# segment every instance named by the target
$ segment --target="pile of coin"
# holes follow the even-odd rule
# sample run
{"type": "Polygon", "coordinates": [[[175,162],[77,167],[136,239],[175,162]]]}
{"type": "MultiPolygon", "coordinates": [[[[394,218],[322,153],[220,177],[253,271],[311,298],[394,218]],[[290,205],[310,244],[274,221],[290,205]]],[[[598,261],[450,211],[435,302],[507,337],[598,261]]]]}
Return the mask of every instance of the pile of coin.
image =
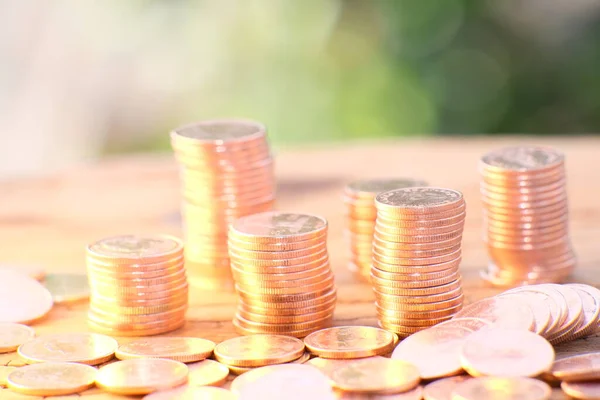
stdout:
{"type": "Polygon", "coordinates": [[[374,201],[377,194],[394,189],[419,186],[427,186],[426,182],[410,179],[369,179],[365,180],[358,180],[350,183],[345,187],[343,199],[346,208],[347,224],[345,232],[349,243],[350,251],[350,258],[349,269],[364,278],[369,279],[371,270],[373,233],[375,229],[375,222],[377,214],[374,201]]]}
{"type": "Polygon", "coordinates": [[[231,226],[229,233],[229,255],[231,259],[231,267],[239,300],[237,312],[233,321],[238,332],[243,334],[264,333],[282,334],[303,337],[330,324],[337,298],[333,275],[330,267],[327,246],[327,237],[328,225],[325,219],[311,215],[280,212],[265,212],[237,219],[231,226]]]}
{"type": "Polygon", "coordinates": [[[212,120],[181,127],[171,132],[171,144],[180,167],[180,175],[183,197],[182,212],[186,242],[186,266],[191,284],[206,287],[231,287],[232,283],[227,246],[227,230],[230,223],[240,217],[273,209],[275,194],[275,186],[273,161],[266,135],[266,129],[262,124],[250,121],[236,120],[212,120]]]}
{"type": "Polygon", "coordinates": [[[554,364],[550,373],[545,376],[546,379],[561,382],[561,387],[564,393],[573,398],[580,399],[596,399],[600,397],[600,368],[597,367],[600,365],[600,353],[595,352],[591,353],[585,353],[559,359],[554,364]]]}
{"type": "Polygon", "coordinates": [[[93,330],[115,336],[143,336],[160,334],[174,330],[184,325],[188,302],[188,285],[184,265],[184,247],[179,239],[167,236],[140,236],[129,235],[106,238],[87,246],[87,267],[90,289],[90,306],[88,316],[88,324],[93,330]]]}
{"type": "Polygon", "coordinates": [[[463,297],[460,274],[458,270],[461,259],[461,245],[466,205],[461,192],[440,188],[417,187],[387,191],[376,196],[377,218],[374,233],[371,280],[376,297],[376,308],[380,326],[403,337],[449,319],[463,307],[463,297]]]}
{"type": "Polygon", "coordinates": [[[481,175],[481,193],[484,209],[484,221],[485,225],[484,240],[487,244],[490,261],[488,270],[481,273],[483,278],[494,285],[507,286],[537,283],[560,282],[570,274],[576,265],[576,258],[572,250],[568,233],[568,210],[565,175],[564,156],[554,149],[534,147],[513,147],[490,152],[482,157],[479,168],[481,175]]]}
{"type": "Polygon", "coordinates": [[[538,284],[519,287],[512,289],[493,297],[483,299],[467,306],[457,314],[455,318],[471,317],[486,320],[496,327],[527,330],[532,331],[547,339],[551,343],[555,345],[586,337],[597,332],[600,324],[600,290],[592,286],[581,284],[538,284]]]}

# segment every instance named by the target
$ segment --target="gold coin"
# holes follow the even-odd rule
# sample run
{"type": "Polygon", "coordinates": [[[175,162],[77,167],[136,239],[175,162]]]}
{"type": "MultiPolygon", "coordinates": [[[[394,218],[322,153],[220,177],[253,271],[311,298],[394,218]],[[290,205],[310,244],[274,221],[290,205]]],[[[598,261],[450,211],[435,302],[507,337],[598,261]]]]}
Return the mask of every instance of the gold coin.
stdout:
{"type": "Polygon", "coordinates": [[[462,369],[460,357],[463,344],[472,331],[467,328],[461,327],[435,326],[435,327],[420,331],[410,336],[399,343],[392,354],[392,359],[396,359],[408,362],[416,366],[419,370],[421,379],[433,379],[453,375],[460,373],[462,369]]]}
{"type": "Polygon", "coordinates": [[[101,364],[113,358],[114,354],[118,347],[118,342],[110,337],[98,334],[88,333],[67,333],[63,334],[54,334],[41,336],[26,343],[20,346],[18,350],[18,354],[29,363],[52,362],[74,362],[91,365],[96,365],[101,364]]]}
{"type": "Polygon", "coordinates": [[[439,324],[436,326],[453,327],[463,327],[468,329],[474,332],[487,327],[491,325],[492,323],[486,320],[480,318],[470,317],[464,317],[456,318],[456,317],[448,321],[439,324]]]}
{"type": "Polygon", "coordinates": [[[183,385],[188,381],[188,367],[184,364],[177,361],[161,359],[133,359],[117,362],[101,367],[98,372],[96,379],[96,384],[99,388],[111,393],[123,395],[142,395],[183,385]]]}
{"type": "Polygon", "coordinates": [[[423,396],[424,400],[452,400],[452,394],[457,385],[467,380],[472,379],[470,376],[466,376],[458,376],[450,377],[438,380],[430,383],[425,386],[423,392],[423,396]]]}
{"type": "Polygon", "coordinates": [[[373,359],[356,360],[334,371],[331,376],[332,384],[337,388],[344,391],[363,393],[384,393],[388,394],[404,392],[415,388],[419,383],[420,379],[418,369],[413,365],[403,361],[385,358],[371,358],[373,359]]]}
{"type": "Polygon", "coordinates": [[[551,394],[551,389],[549,385],[539,380],[530,378],[518,377],[486,377],[466,380],[456,385],[452,394],[452,400],[479,400],[483,399],[490,400],[512,400],[516,399],[523,400],[546,400],[550,398],[551,394]]]}
{"type": "Polygon", "coordinates": [[[150,327],[139,326],[108,326],[96,322],[88,321],[88,326],[96,332],[108,335],[120,337],[136,337],[156,335],[174,331],[184,326],[186,322],[185,318],[184,318],[166,322],[160,322],[150,327]]]}
{"type": "Polygon", "coordinates": [[[565,285],[553,285],[553,287],[561,293],[566,300],[568,309],[567,312],[567,318],[560,328],[552,335],[547,338],[552,342],[556,339],[577,329],[578,327],[585,317],[583,311],[583,302],[576,290],[565,285]]]}
{"type": "Polygon", "coordinates": [[[319,319],[306,322],[290,323],[266,323],[250,321],[244,318],[238,313],[235,316],[234,320],[237,325],[243,328],[256,331],[256,332],[278,334],[284,334],[295,331],[316,330],[321,329],[329,325],[330,325],[333,315],[331,310],[326,316],[319,319]]]}
{"type": "Polygon", "coordinates": [[[54,302],[57,304],[69,303],[81,301],[89,298],[90,292],[87,275],[83,274],[47,274],[43,281],[44,286],[49,290],[52,295],[54,302]]]}
{"type": "MultiPolygon", "coordinates": [[[[229,365],[228,367],[230,372],[237,375],[241,375],[242,374],[250,371],[257,368],[262,368],[260,367],[238,367],[229,365]]],[[[295,360],[288,362],[288,364],[303,364],[309,360],[310,360],[310,353],[306,352],[302,355],[302,356],[295,360]]]]}
{"type": "Polygon", "coordinates": [[[52,362],[29,365],[17,369],[9,374],[7,379],[8,387],[12,390],[16,392],[28,395],[41,396],[54,396],[67,395],[82,392],[94,385],[97,372],[96,368],[87,365],[76,363],[52,362]]]}
{"type": "Polygon", "coordinates": [[[231,225],[230,234],[233,237],[243,241],[249,241],[263,243],[292,242],[306,240],[323,235],[327,231],[328,225],[326,220],[320,217],[311,215],[277,212],[265,212],[267,213],[256,214],[238,219],[231,225]]]}
{"type": "Polygon", "coordinates": [[[222,388],[214,387],[183,386],[181,387],[153,393],[146,395],[142,400],[196,400],[200,399],[205,400],[236,400],[238,397],[228,390],[222,388]]]}
{"type": "Polygon", "coordinates": [[[534,377],[550,370],[554,361],[555,355],[552,345],[544,338],[534,333],[525,330],[509,329],[484,329],[473,333],[467,338],[462,348],[461,363],[464,369],[472,376],[503,376],[534,377]]]}
{"type": "Polygon", "coordinates": [[[6,306],[0,307],[0,323],[17,323],[28,324],[36,321],[46,316],[53,306],[52,294],[36,280],[24,274],[8,269],[0,269],[0,304],[11,304],[11,306],[6,306]]]}
{"type": "MultiPolygon", "coordinates": [[[[331,359],[319,357],[316,357],[309,360],[304,364],[310,365],[316,368],[324,374],[331,379],[333,373],[340,368],[356,361],[358,359],[331,359]]],[[[373,356],[369,357],[361,358],[361,360],[373,359],[378,358],[385,358],[381,356],[373,356]]]]}
{"type": "Polygon", "coordinates": [[[460,277],[459,278],[446,284],[429,287],[420,287],[406,288],[396,287],[374,286],[374,289],[377,293],[398,296],[425,296],[442,294],[460,288],[462,281],[460,277]]]}
{"type": "Polygon", "coordinates": [[[357,393],[345,392],[338,392],[338,399],[345,400],[421,400],[423,395],[423,388],[420,386],[418,386],[413,389],[402,393],[390,394],[357,393]]]}
{"type": "Polygon", "coordinates": [[[7,353],[16,351],[19,346],[31,340],[35,337],[35,331],[31,328],[25,325],[10,323],[0,323],[0,353],[7,353]]]}
{"type": "Polygon", "coordinates": [[[552,317],[550,309],[544,301],[533,292],[522,291],[507,293],[502,293],[501,296],[510,296],[518,299],[529,306],[534,316],[534,327],[532,331],[543,336],[551,322],[552,317]]]}
{"type": "Polygon", "coordinates": [[[564,393],[570,397],[577,399],[596,399],[600,398],[600,382],[595,382],[561,382],[561,388],[564,393]]]}
{"type": "Polygon", "coordinates": [[[214,354],[217,361],[229,365],[244,367],[255,367],[287,362],[298,358],[303,354],[305,346],[301,340],[291,337],[280,335],[254,335],[252,336],[238,337],[227,340],[217,345],[214,350],[214,354]]]}
{"type": "Polygon", "coordinates": [[[446,211],[458,206],[464,202],[462,194],[460,192],[448,189],[429,187],[414,187],[397,189],[381,193],[376,196],[375,201],[377,209],[389,213],[397,212],[404,214],[417,214],[446,211]]]}
{"type": "Polygon", "coordinates": [[[191,364],[188,364],[189,373],[188,380],[188,386],[198,387],[203,386],[220,386],[225,382],[229,374],[229,370],[227,366],[215,361],[207,359],[202,361],[191,364]]]}
{"type": "Polygon", "coordinates": [[[304,343],[311,353],[323,358],[358,358],[376,355],[385,354],[391,350],[394,342],[394,337],[392,333],[375,327],[359,326],[344,326],[324,329],[311,334],[304,339],[304,343]]]}
{"type": "Polygon", "coordinates": [[[300,364],[279,364],[254,369],[235,378],[231,384],[230,390],[241,399],[280,400],[285,392],[285,398],[291,400],[304,400],[308,399],[331,400],[336,399],[328,378],[312,366],[300,364]]]}
{"type": "Polygon", "coordinates": [[[186,363],[194,362],[203,360],[211,356],[215,346],[214,342],[205,339],[189,337],[160,337],[158,338],[149,338],[137,340],[120,346],[116,351],[115,355],[118,359],[122,360],[134,358],[157,358],[170,359],[186,363]]]}
{"type": "Polygon", "coordinates": [[[563,358],[555,361],[552,367],[551,373],[557,380],[570,382],[585,381],[597,380],[600,379],[600,353],[595,352],[563,358]]]}
{"type": "Polygon", "coordinates": [[[183,245],[180,239],[169,236],[154,236],[144,237],[132,235],[124,235],[106,238],[92,244],[87,247],[88,257],[92,257],[97,260],[119,264],[135,263],[139,261],[146,262],[158,262],[172,258],[183,251],[183,245]]]}
{"type": "Polygon", "coordinates": [[[17,367],[9,366],[0,366],[0,388],[8,386],[7,385],[7,381],[8,375],[12,372],[17,369],[17,367]]]}
{"type": "Polygon", "coordinates": [[[469,317],[474,317],[483,319],[491,322],[494,327],[503,328],[509,328],[530,330],[534,328],[535,324],[535,320],[531,308],[526,304],[521,303],[518,299],[499,296],[484,299],[466,306],[461,311],[456,314],[454,318],[469,317]]]}

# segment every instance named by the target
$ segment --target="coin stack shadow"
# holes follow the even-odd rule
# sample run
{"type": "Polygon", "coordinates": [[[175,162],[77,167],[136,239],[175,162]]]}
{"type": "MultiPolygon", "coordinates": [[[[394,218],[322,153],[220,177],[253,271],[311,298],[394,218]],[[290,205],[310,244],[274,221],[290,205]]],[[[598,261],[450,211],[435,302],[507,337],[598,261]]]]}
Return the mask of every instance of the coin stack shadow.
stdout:
{"type": "Polygon", "coordinates": [[[183,248],[182,242],[178,239],[166,236],[142,238],[130,236],[122,236],[102,240],[88,246],[86,263],[90,287],[90,306],[88,316],[88,325],[96,332],[114,336],[147,336],[170,332],[183,326],[188,305],[188,285],[185,272],[183,248]],[[144,243],[152,242],[166,245],[170,249],[158,255],[145,255],[119,254],[119,249],[127,251],[129,244],[143,250],[144,243]]]}
{"type": "Polygon", "coordinates": [[[378,211],[373,244],[373,264],[371,272],[371,280],[376,298],[376,308],[380,326],[403,337],[449,319],[463,307],[463,296],[460,275],[458,271],[461,258],[461,245],[466,205],[460,192],[448,189],[423,187],[399,189],[379,194],[376,198],[375,203],[378,211]]]}
{"type": "Polygon", "coordinates": [[[426,182],[410,179],[367,179],[352,182],[345,186],[343,200],[346,207],[347,225],[345,232],[349,243],[350,255],[349,269],[368,281],[370,276],[372,260],[372,246],[377,212],[374,201],[376,195],[383,192],[406,187],[427,186],[426,182]]]}
{"type": "Polygon", "coordinates": [[[231,225],[229,239],[229,252],[231,259],[231,267],[239,300],[237,312],[233,321],[236,330],[241,334],[266,333],[303,337],[314,331],[328,326],[331,322],[337,298],[333,274],[330,267],[327,249],[327,221],[319,217],[309,215],[278,212],[267,212],[241,218],[231,225]]]}
{"type": "Polygon", "coordinates": [[[481,273],[482,278],[495,285],[504,286],[563,281],[575,268],[576,258],[572,250],[568,232],[568,211],[564,157],[560,152],[550,148],[526,147],[513,147],[491,152],[483,156],[480,162],[481,184],[480,188],[484,211],[484,240],[487,244],[490,261],[488,269],[481,273]]]}
{"type": "Polygon", "coordinates": [[[239,120],[212,120],[185,126],[171,132],[171,144],[180,167],[180,175],[183,197],[182,212],[186,242],[186,265],[191,285],[212,288],[232,288],[233,283],[229,265],[227,242],[227,229],[229,224],[239,217],[273,209],[275,197],[275,183],[273,162],[266,134],[266,129],[261,123],[239,120]]]}

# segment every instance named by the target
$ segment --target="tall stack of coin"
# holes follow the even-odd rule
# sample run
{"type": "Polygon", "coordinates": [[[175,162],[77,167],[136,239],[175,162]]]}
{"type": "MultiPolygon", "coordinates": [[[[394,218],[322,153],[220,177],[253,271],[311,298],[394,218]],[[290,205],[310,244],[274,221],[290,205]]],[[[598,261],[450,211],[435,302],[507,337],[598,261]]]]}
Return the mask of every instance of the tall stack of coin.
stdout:
{"type": "Polygon", "coordinates": [[[482,273],[482,277],[493,284],[503,286],[562,281],[572,272],[576,264],[576,257],[572,250],[568,233],[568,211],[564,157],[560,152],[550,148],[528,147],[512,147],[491,152],[483,156],[480,163],[481,183],[481,193],[484,209],[484,221],[485,225],[484,240],[487,244],[490,261],[488,270],[482,273]]]}
{"type": "Polygon", "coordinates": [[[440,188],[417,187],[393,190],[376,195],[377,217],[373,245],[373,264],[371,272],[371,281],[375,292],[377,313],[380,326],[403,337],[449,319],[462,308],[463,300],[460,275],[458,270],[461,259],[461,245],[466,205],[461,192],[440,188]]]}
{"type": "Polygon", "coordinates": [[[336,301],[336,292],[333,275],[330,267],[326,241],[328,225],[325,219],[312,215],[278,212],[265,212],[241,218],[232,224],[229,233],[229,253],[231,260],[231,267],[239,300],[237,313],[233,321],[236,328],[241,334],[264,333],[281,334],[300,337],[327,326],[331,321],[336,301]]]}
{"type": "Polygon", "coordinates": [[[410,179],[369,179],[353,181],[345,187],[343,200],[346,206],[347,224],[346,233],[348,237],[350,246],[350,258],[349,269],[365,278],[369,279],[371,268],[373,235],[377,213],[374,201],[376,195],[383,192],[406,187],[427,186],[426,182],[410,179]]]}
{"type": "Polygon", "coordinates": [[[130,235],[106,238],[87,246],[87,269],[90,287],[90,307],[88,317],[89,326],[95,331],[116,336],[142,336],[160,334],[174,330],[184,325],[188,301],[188,285],[184,265],[184,249],[180,240],[169,236],[150,236],[144,237],[130,235]]]}
{"type": "Polygon", "coordinates": [[[208,287],[223,287],[232,286],[227,246],[227,233],[228,225],[239,217],[273,209],[275,190],[275,183],[273,169],[273,161],[266,135],[266,129],[262,124],[250,121],[236,120],[212,120],[185,126],[171,132],[171,144],[181,168],[180,173],[182,184],[183,201],[182,210],[186,240],[186,267],[192,284],[208,287]]]}

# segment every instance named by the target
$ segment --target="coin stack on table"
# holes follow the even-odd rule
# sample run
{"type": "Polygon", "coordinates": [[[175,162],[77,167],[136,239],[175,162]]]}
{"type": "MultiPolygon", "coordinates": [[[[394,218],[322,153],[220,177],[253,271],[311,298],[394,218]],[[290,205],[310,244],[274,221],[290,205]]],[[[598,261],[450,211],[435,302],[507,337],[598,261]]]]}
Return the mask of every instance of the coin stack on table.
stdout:
{"type": "Polygon", "coordinates": [[[160,334],[174,330],[184,325],[188,301],[188,285],[184,265],[183,245],[179,239],[167,236],[153,236],[143,237],[130,235],[107,238],[87,246],[87,269],[91,291],[88,321],[90,327],[98,332],[116,336],[143,336],[160,334]]]}
{"type": "Polygon", "coordinates": [[[345,187],[343,200],[346,207],[347,225],[346,232],[350,247],[350,258],[349,267],[351,271],[358,273],[361,277],[369,279],[372,261],[372,245],[377,213],[374,202],[375,196],[380,193],[391,190],[408,187],[427,186],[426,182],[410,179],[368,179],[353,181],[345,187]]]}
{"type": "Polygon", "coordinates": [[[330,324],[336,302],[336,292],[333,274],[330,267],[327,246],[327,237],[328,225],[325,219],[311,215],[277,212],[265,212],[241,218],[232,223],[229,234],[229,253],[231,260],[231,267],[239,300],[237,312],[233,322],[238,332],[243,334],[262,333],[282,334],[299,337],[305,336],[330,324]]]}
{"type": "Polygon", "coordinates": [[[380,326],[403,337],[449,319],[463,307],[463,296],[460,275],[458,271],[461,260],[461,245],[466,205],[461,193],[451,189],[421,187],[400,189],[385,192],[376,196],[377,217],[373,245],[373,261],[371,280],[376,297],[376,308],[380,326]]]}
{"type": "Polygon", "coordinates": [[[266,134],[266,129],[262,124],[250,121],[236,120],[215,120],[196,123],[171,131],[171,144],[180,167],[183,199],[182,210],[186,240],[186,266],[191,284],[206,287],[232,287],[227,245],[227,230],[230,223],[240,217],[273,209],[275,194],[275,186],[273,162],[266,134]]]}
{"type": "Polygon", "coordinates": [[[483,278],[494,285],[507,286],[547,282],[561,282],[575,269],[576,259],[571,247],[568,231],[568,211],[564,156],[554,149],[533,147],[513,147],[491,152],[483,156],[480,163],[481,183],[481,193],[484,209],[484,221],[485,225],[484,240],[487,244],[490,261],[488,270],[481,273],[483,278]]]}

